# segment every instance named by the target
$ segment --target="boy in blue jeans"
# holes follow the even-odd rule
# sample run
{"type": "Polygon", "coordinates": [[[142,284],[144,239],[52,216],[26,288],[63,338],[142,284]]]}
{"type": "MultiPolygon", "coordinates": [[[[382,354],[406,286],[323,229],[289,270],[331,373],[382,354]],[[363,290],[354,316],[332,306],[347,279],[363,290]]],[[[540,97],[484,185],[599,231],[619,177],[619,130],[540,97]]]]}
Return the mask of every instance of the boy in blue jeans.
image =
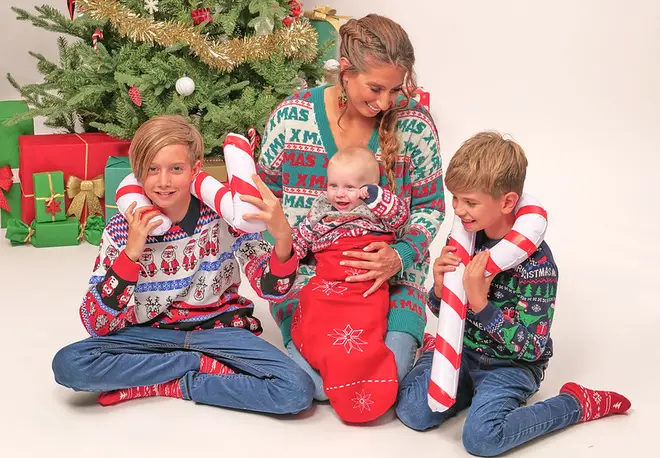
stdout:
{"type": "Polygon", "coordinates": [[[98,401],[103,407],[142,397],[164,396],[235,409],[280,414],[295,414],[311,406],[314,386],[308,375],[285,354],[258,336],[263,328],[253,313],[254,303],[239,294],[241,267],[253,289],[263,298],[276,302],[285,299],[295,278],[297,262],[292,249],[292,233],[278,200],[259,179],[255,179],[264,200],[244,195],[244,200],[253,203],[261,211],[243,218],[263,220],[275,240],[274,247],[264,241],[259,234],[237,234],[209,207],[190,194],[190,184],[199,172],[204,146],[201,134],[181,116],[163,115],[148,120],[136,132],[129,150],[132,169],[153,204],[175,223],[168,232],[156,238],[147,234],[161,222],[151,222],[153,208],[130,206],[125,216],[119,213],[108,221],[89,285],[80,308],[81,321],[91,337],[64,347],[55,355],[52,365],[56,382],[73,390],[99,393],[98,401]]]}
{"type": "MultiPolygon", "coordinates": [[[[419,431],[435,427],[469,407],[463,434],[463,445],[470,454],[481,456],[496,456],[535,438],[576,423],[588,421],[614,414],[625,413],[630,407],[630,401],[616,392],[591,390],[575,383],[566,383],[557,396],[529,406],[524,406],[529,398],[538,390],[553,351],[550,329],[554,311],[558,273],[551,251],[545,242],[525,261],[517,267],[486,278],[484,274],[490,249],[511,230],[515,221],[514,209],[522,193],[526,172],[527,160],[521,146],[493,132],[481,132],[465,142],[450,161],[446,176],[446,186],[453,195],[453,208],[467,231],[476,233],[475,256],[466,268],[463,283],[469,305],[466,319],[464,341],[456,403],[445,412],[432,412],[427,403],[427,398],[435,340],[427,335],[421,357],[401,384],[397,414],[404,424],[419,431]]],[[[434,264],[434,286],[429,295],[429,308],[438,316],[444,273],[455,270],[459,260],[454,247],[445,246],[434,264]]]]}

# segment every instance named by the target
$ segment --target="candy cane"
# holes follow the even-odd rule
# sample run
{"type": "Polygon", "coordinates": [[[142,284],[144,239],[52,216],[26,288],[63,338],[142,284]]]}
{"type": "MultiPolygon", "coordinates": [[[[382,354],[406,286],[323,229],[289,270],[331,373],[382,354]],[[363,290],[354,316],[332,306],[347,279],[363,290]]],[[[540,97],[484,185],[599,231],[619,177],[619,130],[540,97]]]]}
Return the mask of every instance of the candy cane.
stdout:
{"type": "MultiPolygon", "coordinates": [[[[442,412],[447,410],[455,403],[459,377],[465,321],[468,304],[462,281],[465,268],[474,254],[475,233],[470,233],[465,230],[460,219],[455,216],[452,228],[451,236],[448,244],[457,248],[455,254],[460,258],[461,262],[455,271],[445,273],[444,278],[434,354],[428,393],[428,404],[433,411],[442,412]]],[[[516,218],[514,225],[507,235],[490,250],[490,258],[486,267],[485,276],[494,275],[502,271],[510,269],[520,264],[536,251],[543,240],[547,226],[547,215],[545,210],[537,200],[528,194],[523,194],[514,210],[516,218]]]]}
{"type": "Polygon", "coordinates": [[[252,151],[252,152],[256,151],[259,146],[260,142],[260,140],[259,135],[254,127],[252,127],[248,130],[249,144],[252,151]]]}
{"type": "Polygon", "coordinates": [[[103,33],[98,29],[96,29],[94,33],[92,35],[92,40],[94,49],[98,52],[98,43],[97,45],[98,40],[102,40],[103,38],[103,33]]]}
{"type": "MultiPolygon", "coordinates": [[[[250,195],[262,199],[252,179],[252,174],[256,173],[256,168],[248,141],[244,136],[229,133],[223,146],[230,187],[224,185],[211,176],[204,172],[200,172],[191,184],[190,192],[211,208],[230,225],[239,231],[248,233],[261,232],[267,229],[262,221],[252,222],[245,221],[242,216],[246,213],[259,213],[259,209],[253,205],[240,200],[240,195],[250,195]]],[[[144,190],[133,174],[129,174],[119,185],[116,194],[116,200],[118,211],[125,215],[127,210],[133,201],[137,203],[136,208],[147,207],[153,207],[144,190]]],[[[151,231],[149,235],[156,236],[163,235],[172,227],[172,221],[165,215],[154,216],[151,221],[161,219],[163,223],[151,231]]]]}

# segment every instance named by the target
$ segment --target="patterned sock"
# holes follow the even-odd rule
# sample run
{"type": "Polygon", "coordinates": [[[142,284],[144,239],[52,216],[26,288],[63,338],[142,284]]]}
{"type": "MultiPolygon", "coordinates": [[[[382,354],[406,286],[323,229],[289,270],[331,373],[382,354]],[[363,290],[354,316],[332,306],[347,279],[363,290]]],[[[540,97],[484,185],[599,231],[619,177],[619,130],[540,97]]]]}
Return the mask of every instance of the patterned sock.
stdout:
{"type": "Polygon", "coordinates": [[[164,396],[182,399],[182,395],[179,384],[179,378],[165,383],[154,385],[133,387],[101,393],[96,401],[103,406],[108,406],[117,404],[121,402],[133,399],[156,396],[164,396]]]}
{"type": "Polygon", "coordinates": [[[434,349],[436,340],[434,335],[427,333],[425,333],[423,338],[423,342],[421,347],[420,350],[420,355],[425,353],[426,352],[434,349]]]}
{"type": "Polygon", "coordinates": [[[235,374],[236,372],[226,365],[221,362],[203,354],[200,361],[200,372],[204,373],[217,375],[226,374],[235,374]]]}
{"type": "Polygon", "coordinates": [[[612,391],[600,391],[589,389],[576,383],[571,382],[563,385],[559,393],[567,393],[572,395],[578,400],[582,407],[583,415],[579,422],[585,422],[615,414],[623,414],[631,407],[631,403],[627,398],[620,394],[612,391]]]}

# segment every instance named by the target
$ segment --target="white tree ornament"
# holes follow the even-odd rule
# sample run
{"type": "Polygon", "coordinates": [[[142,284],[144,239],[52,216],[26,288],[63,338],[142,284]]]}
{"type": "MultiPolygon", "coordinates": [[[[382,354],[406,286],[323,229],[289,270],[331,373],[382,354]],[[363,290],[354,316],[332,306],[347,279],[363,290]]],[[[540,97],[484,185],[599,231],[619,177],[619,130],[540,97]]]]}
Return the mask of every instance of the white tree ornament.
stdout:
{"type": "Polygon", "coordinates": [[[158,0],[145,0],[144,3],[144,7],[147,12],[152,15],[156,12],[158,12],[159,11],[158,6],[158,0]]]}
{"type": "Polygon", "coordinates": [[[192,94],[195,90],[195,84],[194,80],[189,77],[185,76],[178,79],[175,86],[177,93],[183,96],[188,96],[192,94]]]}

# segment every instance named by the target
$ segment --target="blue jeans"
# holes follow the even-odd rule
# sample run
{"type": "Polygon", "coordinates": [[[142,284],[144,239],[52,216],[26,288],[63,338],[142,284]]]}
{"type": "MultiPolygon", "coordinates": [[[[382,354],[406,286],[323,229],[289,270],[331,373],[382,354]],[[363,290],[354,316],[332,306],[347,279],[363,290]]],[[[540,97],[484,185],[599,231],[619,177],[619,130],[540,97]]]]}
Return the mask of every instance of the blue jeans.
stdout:
{"type": "Polygon", "coordinates": [[[204,404],[276,414],[294,414],[311,407],[315,387],[308,375],[280,350],[245,329],[225,328],[188,332],[135,326],[126,328],[109,336],[89,338],[65,347],[55,355],[52,365],[56,382],[75,391],[102,392],[132,387],[158,384],[178,379],[183,398],[204,404]],[[235,374],[215,375],[199,372],[202,353],[221,362],[239,372],[235,374]]]}
{"type": "Polygon", "coordinates": [[[465,349],[462,358],[456,402],[451,408],[444,412],[432,412],[427,403],[427,398],[433,351],[425,352],[400,386],[399,401],[396,409],[397,415],[404,424],[413,429],[422,431],[439,425],[465,408],[469,408],[463,431],[463,445],[469,453],[479,456],[496,456],[535,438],[578,422],[582,415],[580,403],[570,394],[562,394],[529,406],[522,407],[539,388],[545,369],[542,365],[525,365],[512,361],[496,359],[465,349]]]}
{"type": "MultiPolygon", "coordinates": [[[[400,383],[412,367],[416,353],[417,347],[417,343],[414,337],[409,334],[398,331],[390,331],[386,333],[385,344],[394,355],[397,368],[397,375],[400,383]]],[[[291,340],[287,345],[286,348],[290,356],[311,378],[315,384],[314,399],[321,401],[326,401],[328,399],[323,387],[323,382],[319,373],[313,369],[300,353],[291,340]]]]}

